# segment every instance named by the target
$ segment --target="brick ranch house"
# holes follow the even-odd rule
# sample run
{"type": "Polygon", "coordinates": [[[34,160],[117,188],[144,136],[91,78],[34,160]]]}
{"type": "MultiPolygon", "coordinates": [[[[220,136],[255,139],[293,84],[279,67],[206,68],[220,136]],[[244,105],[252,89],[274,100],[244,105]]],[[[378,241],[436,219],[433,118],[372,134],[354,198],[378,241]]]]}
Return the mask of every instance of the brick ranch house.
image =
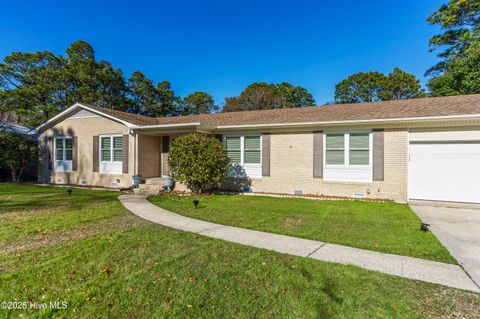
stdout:
{"type": "Polygon", "coordinates": [[[480,95],[441,97],[356,104],[187,116],[154,118],[136,115],[82,103],[73,105],[37,128],[39,139],[39,183],[66,184],[127,188],[133,184],[132,176],[139,175],[153,185],[169,174],[167,161],[170,145],[175,137],[190,132],[199,132],[215,135],[222,140],[229,155],[250,179],[252,192],[296,193],[391,199],[403,202],[414,199],[468,202],[480,203],[480,95]]]}

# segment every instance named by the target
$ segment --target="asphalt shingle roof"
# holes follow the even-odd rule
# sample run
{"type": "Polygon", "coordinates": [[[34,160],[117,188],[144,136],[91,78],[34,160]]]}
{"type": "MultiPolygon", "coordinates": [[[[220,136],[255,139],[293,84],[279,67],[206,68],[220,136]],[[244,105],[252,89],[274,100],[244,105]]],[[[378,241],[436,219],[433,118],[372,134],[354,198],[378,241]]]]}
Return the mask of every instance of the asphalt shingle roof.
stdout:
{"type": "Polygon", "coordinates": [[[437,97],[403,100],[348,104],[337,104],[299,108],[235,112],[185,116],[152,118],[90,105],[87,106],[136,125],[175,124],[201,123],[214,126],[247,125],[274,124],[286,124],[316,122],[394,119],[439,116],[480,114],[480,94],[444,97],[437,97]]]}

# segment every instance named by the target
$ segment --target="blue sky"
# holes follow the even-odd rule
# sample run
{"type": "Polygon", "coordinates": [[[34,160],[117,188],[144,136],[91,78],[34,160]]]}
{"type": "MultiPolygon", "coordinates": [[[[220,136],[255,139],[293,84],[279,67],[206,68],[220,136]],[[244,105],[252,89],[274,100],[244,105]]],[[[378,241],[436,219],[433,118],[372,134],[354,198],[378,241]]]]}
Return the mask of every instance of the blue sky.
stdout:
{"type": "Polygon", "coordinates": [[[62,55],[71,42],[81,39],[90,43],[96,50],[97,59],[103,59],[122,69],[127,76],[138,69],[156,81],[169,80],[178,95],[183,96],[194,91],[205,91],[214,96],[216,102],[222,106],[225,97],[238,95],[245,86],[256,81],[277,82],[286,81],[306,87],[314,96],[318,105],[333,100],[334,85],[352,73],[373,70],[387,73],[397,66],[416,75],[425,83],[424,72],[437,61],[435,54],[428,51],[428,39],[439,30],[427,24],[426,17],[448,0],[431,0],[313,1],[298,0],[293,1],[141,1],[131,1],[18,1],[3,2],[0,14],[0,60],[14,51],[49,50],[62,55]]]}

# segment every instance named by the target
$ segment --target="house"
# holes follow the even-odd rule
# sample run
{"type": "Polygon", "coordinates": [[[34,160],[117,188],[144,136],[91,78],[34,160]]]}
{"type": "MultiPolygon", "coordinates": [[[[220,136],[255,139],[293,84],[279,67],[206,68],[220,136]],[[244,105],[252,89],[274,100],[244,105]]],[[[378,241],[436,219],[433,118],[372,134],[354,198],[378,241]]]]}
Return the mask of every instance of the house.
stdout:
{"type": "Polygon", "coordinates": [[[480,95],[467,95],[342,105],[187,116],[154,118],[136,115],[82,103],[75,104],[37,128],[40,147],[39,181],[54,184],[72,184],[111,187],[128,187],[132,185],[132,175],[139,175],[151,182],[169,174],[167,160],[172,140],[179,135],[190,132],[200,132],[220,136],[229,155],[251,180],[251,190],[255,192],[296,193],[391,199],[404,202],[413,199],[467,202],[480,202],[480,95]]]}
{"type": "Polygon", "coordinates": [[[34,133],[34,128],[20,125],[2,121],[0,119],[0,132],[14,133],[29,136],[34,139],[36,139],[36,135],[34,133]]]}

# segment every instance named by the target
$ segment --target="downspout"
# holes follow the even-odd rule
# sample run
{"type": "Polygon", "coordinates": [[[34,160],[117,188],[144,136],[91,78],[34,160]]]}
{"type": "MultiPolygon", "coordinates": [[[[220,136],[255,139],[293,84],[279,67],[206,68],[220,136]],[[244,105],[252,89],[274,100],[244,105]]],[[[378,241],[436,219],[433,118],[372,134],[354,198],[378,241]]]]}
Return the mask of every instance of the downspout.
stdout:
{"type": "MultiPolygon", "coordinates": [[[[134,176],[137,176],[138,169],[137,166],[137,154],[138,150],[136,149],[138,148],[137,135],[139,134],[135,133],[131,128],[129,132],[133,137],[133,159],[132,164],[133,162],[133,170],[132,179],[134,179],[134,176]]],[[[135,183],[136,182],[133,182],[132,187],[134,187],[135,183]]]]}
{"type": "Polygon", "coordinates": [[[138,140],[137,138],[138,134],[136,133],[134,133],[134,174],[136,177],[138,172],[137,161],[138,144],[138,140]]]}

